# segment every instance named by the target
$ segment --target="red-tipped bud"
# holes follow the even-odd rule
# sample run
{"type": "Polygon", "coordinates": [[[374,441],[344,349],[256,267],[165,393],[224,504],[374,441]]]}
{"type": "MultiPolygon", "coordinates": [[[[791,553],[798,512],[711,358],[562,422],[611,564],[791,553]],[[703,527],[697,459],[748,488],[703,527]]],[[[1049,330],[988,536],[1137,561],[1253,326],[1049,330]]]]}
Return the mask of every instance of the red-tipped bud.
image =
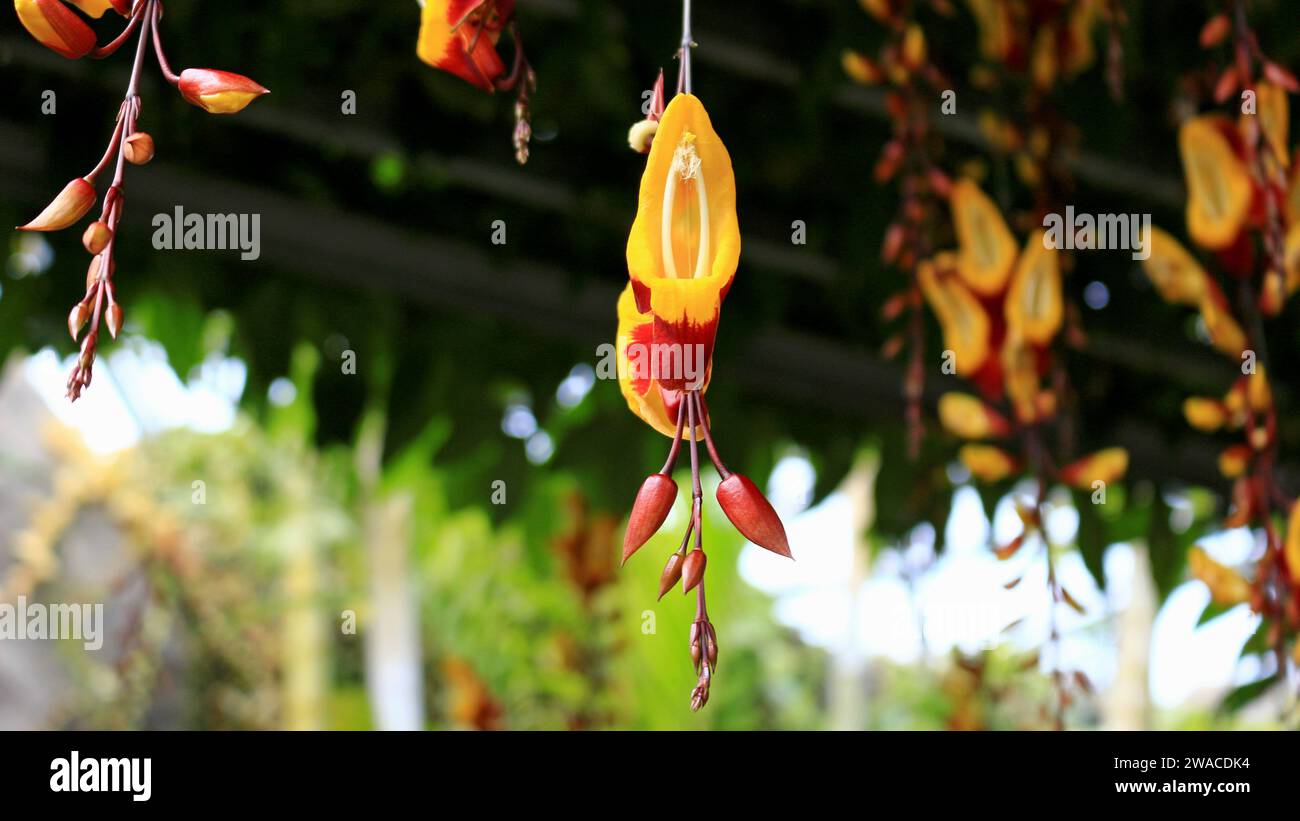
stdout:
{"type": "Polygon", "coordinates": [[[59,0],[15,0],[15,8],[21,23],[36,40],[67,59],[78,59],[89,53],[96,46],[96,35],[88,24],[59,0]]]}
{"type": "Polygon", "coordinates": [[[231,114],[239,112],[260,95],[269,94],[269,90],[247,77],[229,72],[206,69],[187,69],[180,75],[178,87],[184,99],[210,113],[217,114],[231,114]]]}
{"type": "Polygon", "coordinates": [[[47,232],[61,230],[77,222],[88,212],[95,202],[97,197],[94,187],[85,178],[76,178],[67,184],[61,193],[34,219],[26,225],[19,226],[17,230],[47,232]]]}
{"type": "Polygon", "coordinates": [[[105,312],[105,320],[109,331],[112,338],[116,339],[123,323],[123,310],[119,304],[113,303],[108,306],[105,312]]]}
{"type": "Polygon", "coordinates": [[[68,329],[71,336],[74,341],[78,340],[80,332],[88,320],[90,313],[90,306],[83,301],[73,307],[68,317],[68,329]]]}
{"type": "Polygon", "coordinates": [[[638,493],[629,520],[623,547],[622,562],[624,563],[658,531],[670,512],[677,494],[677,486],[674,480],[665,474],[657,473],[646,478],[638,493]]]}
{"type": "Polygon", "coordinates": [[[112,237],[112,230],[103,221],[95,221],[89,225],[83,235],[83,245],[89,254],[98,255],[103,251],[112,237]]]}
{"type": "Polygon", "coordinates": [[[704,636],[705,656],[711,669],[716,671],[718,656],[718,644],[715,630],[711,622],[704,623],[704,636]]]}
{"type": "Polygon", "coordinates": [[[133,134],[125,140],[123,147],[123,153],[126,160],[134,165],[144,165],[151,161],[155,154],[155,144],[153,138],[148,133],[141,131],[133,134]]]}
{"type": "Polygon", "coordinates": [[[687,593],[698,585],[702,579],[704,574],[707,560],[705,553],[698,548],[693,550],[685,557],[681,573],[682,579],[683,593],[687,593]]]}
{"type": "Polygon", "coordinates": [[[658,598],[661,599],[677,582],[681,578],[684,556],[680,553],[673,553],[669,558],[661,574],[658,598]]]}
{"type": "Polygon", "coordinates": [[[741,474],[732,474],[718,486],[717,499],[722,509],[734,526],[751,542],[782,556],[793,558],[783,524],[774,509],[751,480],[741,474]]]}

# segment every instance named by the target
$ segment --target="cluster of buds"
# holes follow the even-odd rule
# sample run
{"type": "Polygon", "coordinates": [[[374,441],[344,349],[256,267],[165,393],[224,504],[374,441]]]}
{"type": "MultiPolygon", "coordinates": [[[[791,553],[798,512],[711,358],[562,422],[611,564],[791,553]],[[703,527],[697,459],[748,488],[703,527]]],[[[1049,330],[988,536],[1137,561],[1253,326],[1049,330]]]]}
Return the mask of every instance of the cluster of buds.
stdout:
{"type": "Polygon", "coordinates": [[[83,233],[83,246],[92,258],[87,274],[85,294],[68,315],[68,329],[74,341],[80,340],[79,356],[67,384],[67,395],[74,402],[91,383],[101,322],[115,339],[122,327],[124,313],[116,298],[114,249],[124,204],[124,173],[126,164],[143,165],[154,159],[154,138],[137,128],[142,106],[138,90],[146,51],[152,46],[163,76],[180,91],[185,100],[213,114],[236,113],[268,90],[242,75],[206,69],[188,69],[178,75],[172,72],[164,54],[159,26],[164,10],[160,0],[68,0],[80,11],[97,19],[111,8],[129,21],[114,39],[99,47],[95,32],[85,20],[60,0],[16,0],[15,7],[21,23],[38,41],[64,57],[102,59],[115,53],[134,36],[137,40],[136,55],[126,95],[118,111],[116,126],[100,162],[86,175],[75,179],[34,219],[17,230],[52,233],[73,226],[87,214],[98,200],[97,179],[112,166],[114,175],[104,195],[100,215],[83,233]]]}
{"type": "Polygon", "coordinates": [[[699,710],[708,700],[710,683],[717,666],[718,646],[716,631],[709,619],[704,586],[707,558],[703,544],[702,521],[703,493],[700,472],[697,435],[703,439],[708,454],[721,479],[716,495],[720,507],[736,529],[750,541],[781,556],[793,558],[780,517],[755,484],[745,476],[731,472],[721,460],[713,441],[704,400],[699,391],[670,392],[663,388],[665,401],[677,400],[677,428],[666,462],[660,471],[646,478],[636,496],[625,535],[622,558],[623,564],[661,528],[676,500],[678,488],[671,475],[686,436],[686,425],[690,427],[689,444],[693,491],[690,517],[679,548],[669,556],[660,577],[658,595],[660,599],[680,583],[683,594],[697,590],[697,607],[689,638],[690,654],[699,679],[691,697],[691,710],[699,710]]]}
{"type": "Polygon", "coordinates": [[[417,43],[417,56],[425,63],[454,75],[487,93],[515,91],[513,145],[517,162],[521,165],[527,163],[532,132],[530,99],[537,86],[537,77],[526,56],[515,13],[515,0],[418,0],[422,8],[421,23],[417,43]],[[508,28],[515,47],[513,66],[508,70],[497,49],[502,34],[508,28]]]}
{"type": "MultiPolygon", "coordinates": [[[[887,338],[881,353],[887,359],[895,359],[907,345],[909,356],[903,388],[910,454],[918,455],[924,431],[922,406],[925,378],[923,303],[916,277],[917,263],[929,253],[951,183],[934,161],[939,145],[930,118],[933,99],[952,85],[931,58],[923,28],[915,18],[917,5],[880,1],[863,3],[865,9],[887,29],[887,38],[874,57],[850,48],[841,55],[845,74],[859,84],[883,87],[892,132],[876,162],[872,176],[880,184],[896,183],[900,196],[895,216],[883,235],[881,261],[905,274],[908,285],[886,301],[880,310],[885,323],[904,318],[904,330],[887,338]]],[[[933,3],[939,14],[950,15],[953,9],[945,3],[933,3]]]]}

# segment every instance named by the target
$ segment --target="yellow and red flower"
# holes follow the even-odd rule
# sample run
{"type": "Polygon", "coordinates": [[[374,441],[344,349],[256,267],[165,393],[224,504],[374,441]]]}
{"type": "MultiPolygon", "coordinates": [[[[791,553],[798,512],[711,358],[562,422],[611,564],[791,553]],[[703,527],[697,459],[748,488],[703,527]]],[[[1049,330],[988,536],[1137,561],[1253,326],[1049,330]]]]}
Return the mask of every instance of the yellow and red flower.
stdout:
{"type": "MultiPolygon", "coordinates": [[[[734,177],[729,154],[713,128],[702,103],[690,94],[677,94],[667,106],[654,138],[641,183],[638,212],[627,243],[627,262],[636,309],[652,318],[651,340],[657,349],[702,350],[704,361],[710,363],[721,307],[735,274],[741,246],[736,210],[734,177]]],[[[664,388],[679,390],[686,386],[681,374],[665,374],[659,379],[664,388]]]]}
{"type": "Polygon", "coordinates": [[[497,51],[500,34],[514,15],[514,0],[425,0],[417,44],[417,57],[430,65],[453,74],[487,92],[495,91],[494,81],[505,73],[506,67],[497,51]]]}
{"type": "Polygon", "coordinates": [[[15,0],[14,5],[20,22],[36,40],[62,56],[71,59],[77,59],[91,52],[96,46],[96,35],[87,23],[68,7],[68,3],[94,18],[100,18],[110,7],[125,17],[129,12],[130,0],[60,0],[15,0]]]}

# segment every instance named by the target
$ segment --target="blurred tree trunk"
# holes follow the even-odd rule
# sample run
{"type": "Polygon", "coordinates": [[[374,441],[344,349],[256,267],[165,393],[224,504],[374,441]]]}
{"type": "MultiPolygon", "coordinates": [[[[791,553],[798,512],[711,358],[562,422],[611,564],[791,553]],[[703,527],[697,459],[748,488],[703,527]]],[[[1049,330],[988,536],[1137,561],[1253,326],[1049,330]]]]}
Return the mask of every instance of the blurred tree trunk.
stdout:
{"type": "Polygon", "coordinates": [[[1146,543],[1138,541],[1133,544],[1134,565],[1132,573],[1132,589],[1129,604],[1118,616],[1116,627],[1118,656],[1115,680],[1103,699],[1103,728],[1110,730],[1138,730],[1148,728],[1150,720],[1149,673],[1149,653],[1152,628],[1158,605],[1146,543]]]}
{"type": "Polygon", "coordinates": [[[296,474],[285,479],[294,510],[289,511],[291,525],[287,529],[289,541],[284,574],[286,611],[284,617],[284,726],[292,730],[317,730],[323,727],[326,686],[327,624],[321,611],[321,583],[318,552],[310,512],[310,488],[307,476],[296,474]]]}
{"type": "Polygon", "coordinates": [[[866,661],[859,647],[858,615],[862,589],[869,575],[871,560],[869,536],[875,517],[875,483],[879,468],[879,457],[873,452],[863,452],[839,489],[849,499],[851,512],[852,557],[847,581],[849,610],[842,648],[833,656],[830,683],[830,727],[836,730],[856,730],[865,727],[867,694],[866,661]]]}
{"type": "Polygon", "coordinates": [[[413,500],[408,493],[386,493],[378,488],[386,423],[382,410],[368,413],[358,439],[356,459],[361,488],[363,527],[369,579],[369,611],[365,632],[365,660],[367,688],[374,728],[382,730],[423,730],[425,721],[418,601],[410,582],[409,554],[413,500]]]}

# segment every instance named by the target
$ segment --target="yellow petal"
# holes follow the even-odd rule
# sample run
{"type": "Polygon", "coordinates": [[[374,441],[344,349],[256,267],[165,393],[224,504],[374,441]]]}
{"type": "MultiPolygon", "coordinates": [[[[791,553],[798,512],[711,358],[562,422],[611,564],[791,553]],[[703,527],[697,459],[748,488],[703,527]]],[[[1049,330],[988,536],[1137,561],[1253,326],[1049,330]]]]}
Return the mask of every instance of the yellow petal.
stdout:
{"type": "Polygon", "coordinates": [[[1200,303],[1201,314],[1214,347],[1221,352],[1234,359],[1239,358],[1247,343],[1244,331],[1231,314],[1224,298],[1217,288],[1210,288],[1200,303]]]}
{"type": "Polygon", "coordinates": [[[1188,190],[1188,201],[1186,211],[1189,235],[1201,246],[1213,250],[1220,250],[1232,244],[1240,233],[1251,203],[1252,187],[1248,172],[1219,126],[1220,120],[1214,117],[1195,117],[1183,124],[1179,136],[1180,151],[1188,190]]]}
{"type": "Polygon", "coordinates": [[[1037,367],[1037,358],[1033,349],[1029,346],[1015,333],[1009,333],[1003,343],[1001,354],[1001,364],[1003,372],[1003,382],[1008,396],[1011,401],[1018,420],[1025,424],[1030,424],[1038,420],[1039,412],[1040,380],[1037,367]]]}
{"type": "Polygon", "coordinates": [[[950,201],[953,220],[959,244],[958,270],[964,280],[976,293],[987,296],[999,293],[1006,283],[1016,259],[1017,249],[1015,240],[996,206],[975,183],[967,179],[959,179],[953,186],[950,201]]]}
{"type": "Polygon", "coordinates": [[[1288,144],[1289,134],[1289,104],[1287,92],[1275,84],[1262,80],[1256,85],[1257,105],[1256,109],[1260,128],[1275,157],[1284,168],[1289,164],[1288,144]]]}
{"type": "Polygon", "coordinates": [[[1172,304],[1199,306],[1206,292],[1206,273],[1197,260],[1175,239],[1165,231],[1153,226],[1148,229],[1144,245],[1150,252],[1149,257],[1142,262],[1145,272],[1163,299],[1172,304]]]}
{"type": "Polygon", "coordinates": [[[93,18],[100,18],[104,13],[112,8],[111,0],[65,0],[93,18]]]}
{"type": "Polygon", "coordinates": [[[958,458],[976,478],[985,482],[996,482],[1006,477],[1016,470],[1017,465],[1014,459],[1002,449],[987,445],[968,444],[959,449],[958,458]]]}
{"type": "Polygon", "coordinates": [[[949,392],[940,397],[938,404],[938,413],[941,423],[946,430],[962,438],[969,439],[981,439],[989,437],[1006,435],[1009,431],[1009,426],[1005,419],[986,403],[978,397],[968,394],[956,392],[949,392]]]}
{"type": "Polygon", "coordinates": [[[1020,258],[1003,308],[1011,332],[1040,347],[1048,344],[1060,328],[1063,315],[1063,302],[1058,251],[1054,248],[1047,248],[1044,243],[1045,231],[1039,230],[1032,234],[1020,258]]]}
{"type": "Polygon", "coordinates": [[[945,348],[954,353],[956,374],[970,376],[979,370],[987,359],[990,351],[990,323],[984,308],[958,278],[952,274],[940,277],[933,262],[927,261],[918,266],[917,276],[925,298],[938,318],[943,334],[945,348]]]}
{"type": "Polygon", "coordinates": [[[1127,450],[1121,447],[1111,447],[1093,453],[1067,466],[1060,471],[1060,476],[1063,482],[1076,488],[1089,489],[1098,481],[1108,484],[1123,478],[1127,471],[1129,463],[1129,456],[1127,450]]]}
{"type": "Polygon", "coordinates": [[[1209,588],[1212,598],[1217,604],[1228,606],[1244,603],[1251,599],[1252,591],[1248,582],[1236,571],[1218,563],[1209,557],[1201,547],[1195,546],[1188,553],[1189,568],[1193,576],[1204,583],[1209,588]]]}
{"type": "Polygon", "coordinates": [[[1297,501],[1292,507],[1285,546],[1285,558],[1293,584],[1300,583],[1300,501],[1297,501]]]}
{"type": "Polygon", "coordinates": [[[1183,409],[1184,415],[1189,425],[1198,430],[1209,433],[1215,432],[1224,426],[1228,419],[1228,411],[1224,403],[1214,398],[1200,397],[1190,397],[1184,400],[1183,409]]]}

